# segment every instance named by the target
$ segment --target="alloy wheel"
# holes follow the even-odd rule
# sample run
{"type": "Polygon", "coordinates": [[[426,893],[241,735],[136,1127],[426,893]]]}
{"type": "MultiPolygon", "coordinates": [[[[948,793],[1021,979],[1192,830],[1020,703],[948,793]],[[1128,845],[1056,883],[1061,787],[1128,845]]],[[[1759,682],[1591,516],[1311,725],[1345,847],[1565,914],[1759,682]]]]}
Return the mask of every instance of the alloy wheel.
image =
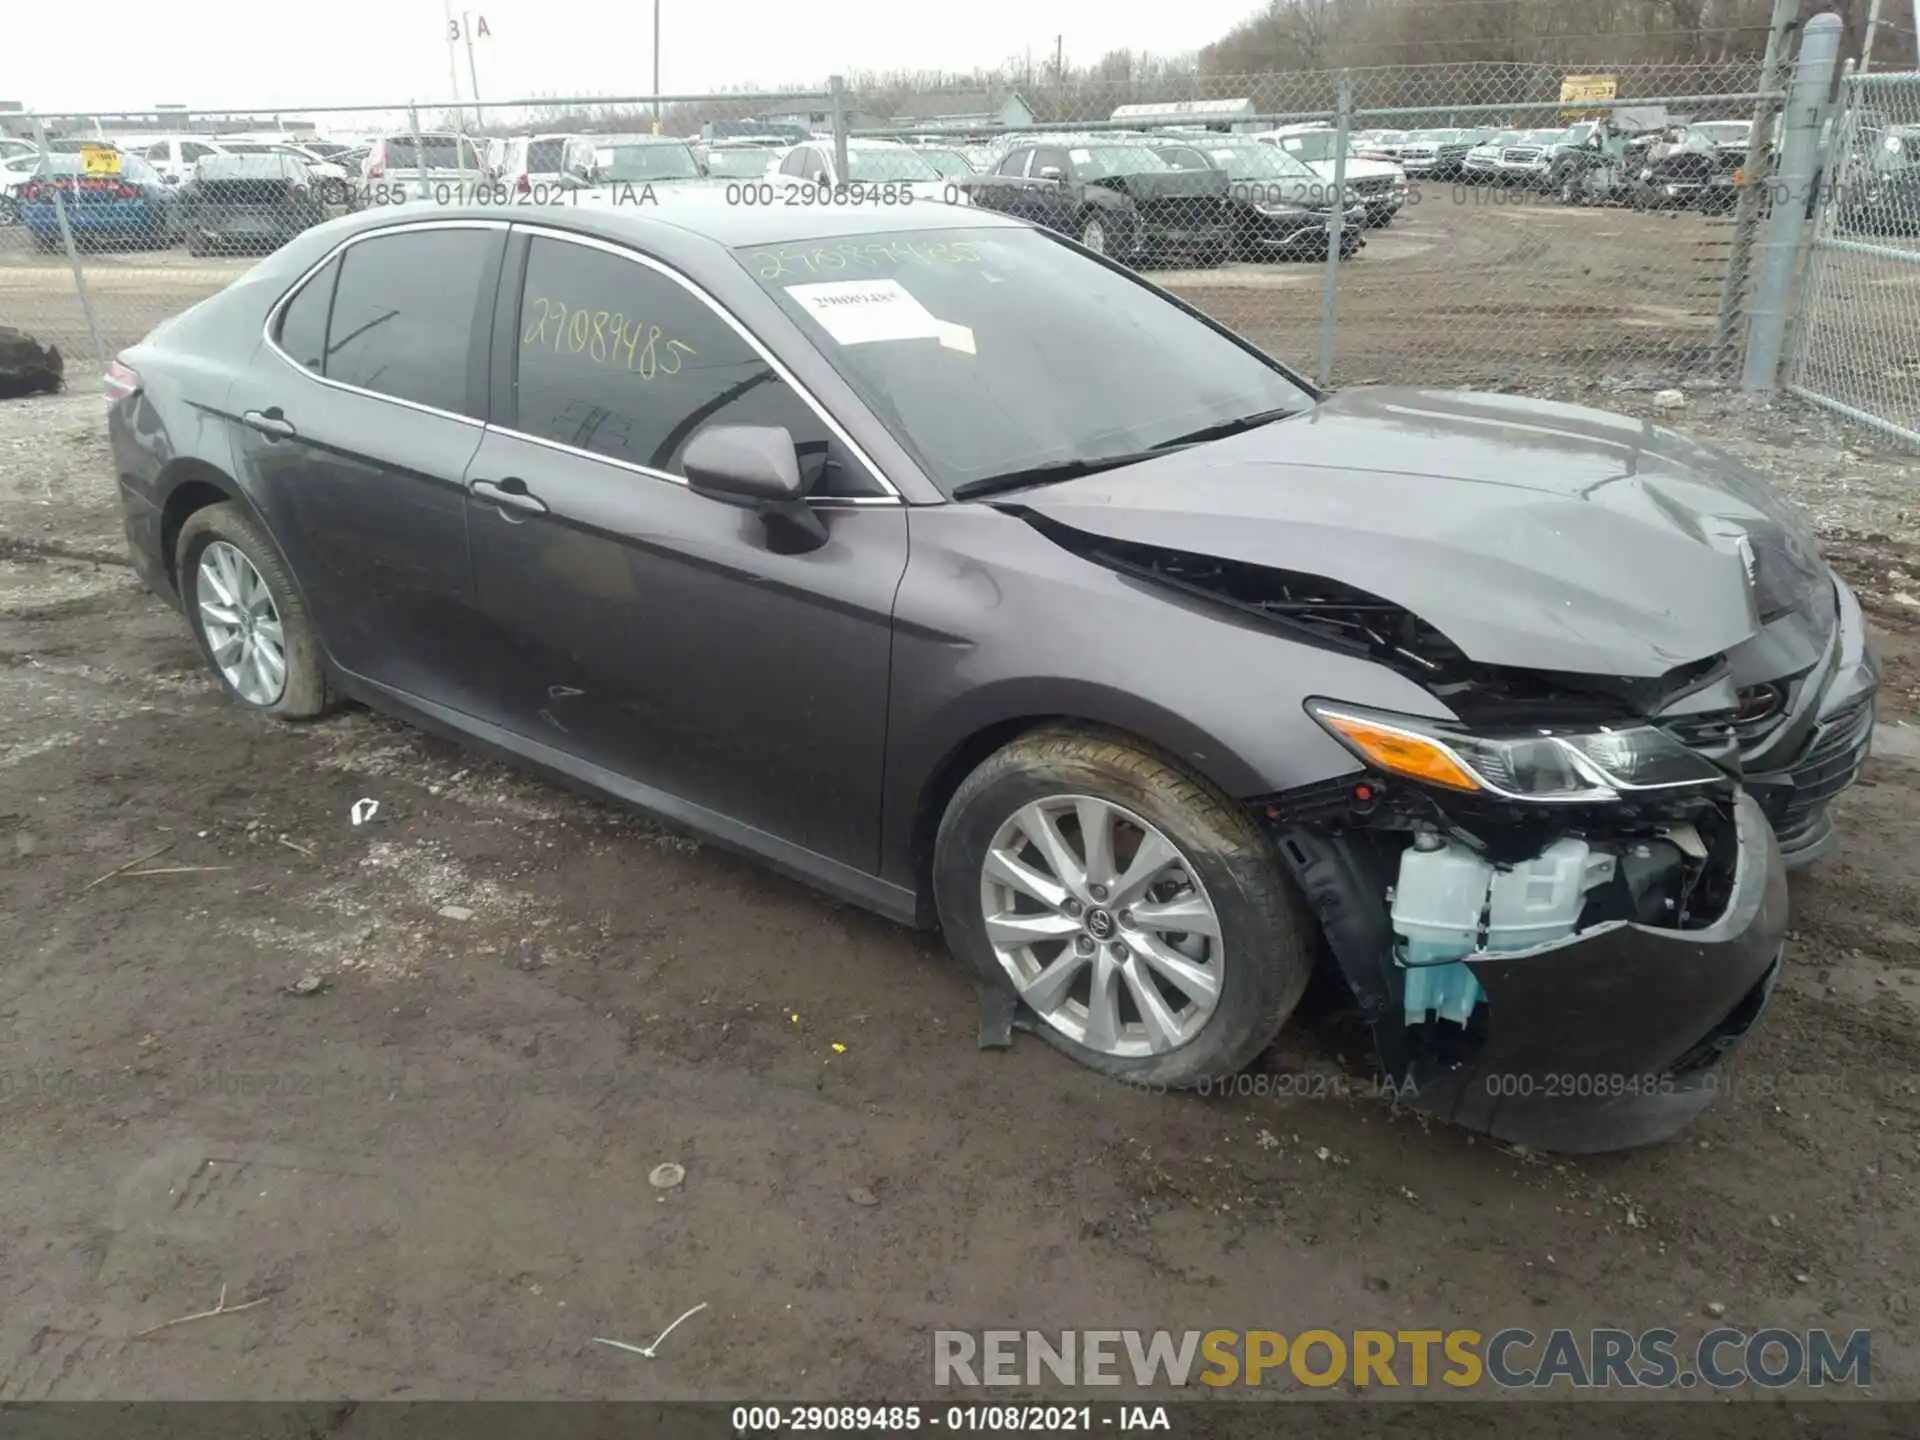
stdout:
{"type": "Polygon", "coordinates": [[[1064,794],[1032,802],[1010,816],[995,835],[982,865],[981,896],[987,941],[1023,1000],[1038,1017],[1083,1047],[1124,1059],[1164,1054],[1192,1040],[1206,1024],[1220,1001],[1225,959],[1219,916],[1201,881],[1178,847],[1158,828],[1130,810],[1097,797],[1064,794]]]}
{"type": "Polygon", "coordinates": [[[1080,242],[1084,247],[1094,253],[1103,255],[1107,252],[1103,225],[1097,220],[1088,220],[1082,228],[1080,242]]]}
{"type": "Polygon", "coordinates": [[[284,634],[281,619],[265,581],[245,554],[227,541],[215,540],[202,552],[195,576],[195,600],[207,646],[215,665],[231,687],[248,703],[261,707],[273,705],[285,691],[287,672],[284,634]]]}

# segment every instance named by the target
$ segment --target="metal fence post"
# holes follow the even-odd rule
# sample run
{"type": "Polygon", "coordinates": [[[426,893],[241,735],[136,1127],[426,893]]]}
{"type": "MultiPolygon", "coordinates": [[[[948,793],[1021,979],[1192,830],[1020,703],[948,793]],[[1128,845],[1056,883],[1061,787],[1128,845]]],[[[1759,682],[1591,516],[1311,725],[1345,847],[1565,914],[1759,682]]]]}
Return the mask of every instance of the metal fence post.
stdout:
{"type": "Polygon", "coordinates": [[[1813,17],[1804,28],[1789,101],[1783,115],[1779,171],[1756,290],[1741,385],[1748,392],[1770,391],[1776,387],[1798,259],[1819,158],[1819,123],[1832,86],[1844,26],[1838,16],[1826,13],[1813,17]]]}
{"type": "Polygon", "coordinates": [[[111,360],[104,344],[72,230],[58,177],[52,174],[51,154],[43,121],[36,115],[32,123],[41,163],[41,173],[46,174],[52,184],[55,211],[65,251],[73,276],[96,362],[104,368],[111,360]]]}
{"type": "Polygon", "coordinates": [[[1346,169],[1353,105],[1351,74],[1342,70],[1336,80],[1333,206],[1328,231],[1329,237],[1324,276],[1316,380],[1322,389],[1331,385],[1337,340],[1338,276],[1344,240],[1346,209],[1346,169]]]}
{"type": "Polygon", "coordinates": [[[1837,198],[1845,193],[1852,148],[1850,139],[1843,147],[1842,138],[1851,131],[1856,62],[1850,59],[1842,63],[1836,95],[1824,102],[1817,123],[1819,155],[1816,164],[1816,194],[1813,212],[1802,238],[1802,258],[1787,327],[1782,365],[1783,385],[1792,385],[1798,374],[1805,353],[1809,312],[1820,289],[1826,258],[1819,241],[1833,226],[1837,198]]]}
{"type": "Polygon", "coordinates": [[[837,74],[829,77],[835,173],[840,185],[846,185],[849,176],[848,137],[849,127],[845,104],[844,78],[837,74]]]}
{"type": "MultiPolygon", "coordinates": [[[[430,196],[425,155],[418,110],[414,103],[409,102],[408,111],[415,147],[415,158],[419,176],[420,198],[424,200],[430,196]]],[[[458,165],[461,157],[456,156],[456,165],[458,165]]]]}
{"type": "Polygon", "coordinates": [[[1798,25],[1799,0],[1775,0],[1758,88],[1763,97],[1756,104],[1743,172],[1745,183],[1738,198],[1711,354],[1712,366],[1719,371],[1731,365],[1752,271],[1752,254],[1761,216],[1761,197],[1768,181],[1772,126],[1781,102],[1772,97],[1788,88],[1791,62],[1788,40],[1798,25]]]}

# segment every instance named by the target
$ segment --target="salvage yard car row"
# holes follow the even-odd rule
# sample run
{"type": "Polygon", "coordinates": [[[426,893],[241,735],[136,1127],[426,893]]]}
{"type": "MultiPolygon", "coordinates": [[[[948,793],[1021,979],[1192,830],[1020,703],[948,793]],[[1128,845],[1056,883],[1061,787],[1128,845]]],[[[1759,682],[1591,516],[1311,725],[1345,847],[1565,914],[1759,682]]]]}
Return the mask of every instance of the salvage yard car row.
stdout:
{"type": "MultiPolygon", "coordinates": [[[[1419,198],[1418,182],[1515,188],[1569,204],[1729,212],[1741,191],[1752,123],[1714,120],[1655,126],[1606,118],[1554,129],[1357,132],[1340,158],[1338,131],[1322,122],[1226,134],[1203,128],[1002,134],[983,144],[936,136],[850,140],[842,176],[831,137],[690,139],[655,135],[562,133],[485,138],[450,132],[390,133],[356,145],[268,136],[151,136],[122,144],[61,138],[46,159],[20,142],[0,142],[0,223],[19,222],[43,251],[62,244],[56,194],[66,201],[67,224],[81,244],[185,245],[192,254],[271,250],[312,225],[351,210],[423,197],[447,201],[491,195],[501,203],[604,203],[614,187],[731,187],[742,203],[767,203],[777,184],[815,194],[846,192],[978,206],[1046,226],[1125,263],[1142,266],[1324,259],[1337,222],[1347,258],[1419,198]]],[[[1858,233],[1920,229],[1913,137],[1891,131],[1872,137],[1854,194],[1839,209],[1841,229],[1858,233]]]]}

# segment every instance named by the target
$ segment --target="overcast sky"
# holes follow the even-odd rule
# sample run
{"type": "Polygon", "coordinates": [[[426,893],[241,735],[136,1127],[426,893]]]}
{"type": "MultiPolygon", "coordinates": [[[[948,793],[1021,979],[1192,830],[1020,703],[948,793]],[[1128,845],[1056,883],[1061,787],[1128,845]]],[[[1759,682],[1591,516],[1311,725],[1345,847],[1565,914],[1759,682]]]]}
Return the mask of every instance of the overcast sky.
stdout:
{"type": "MultiPolygon", "coordinates": [[[[143,109],[166,103],[221,107],[448,101],[450,86],[441,0],[334,0],[296,6],[241,0],[87,0],[82,23],[68,7],[37,0],[9,0],[0,53],[0,97],[45,110],[143,109]]],[[[1115,48],[1171,54],[1196,50],[1260,7],[1262,0],[1184,0],[1177,5],[1117,3],[1113,0],[970,0],[964,4],[904,4],[897,0],[842,0],[798,9],[761,0],[662,0],[661,83],[667,93],[698,92],[751,83],[761,88],[819,83],[836,71],[991,67],[1031,49],[1037,66],[1062,34],[1069,63],[1086,63],[1115,48]]],[[[482,100],[565,94],[644,94],[652,85],[651,4],[646,0],[468,0],[475,23],[483,13],[492,35],[475,43],[482,100]]],[[[468,83],[464,50],[458,56],[462,90],[468,83]]]]}

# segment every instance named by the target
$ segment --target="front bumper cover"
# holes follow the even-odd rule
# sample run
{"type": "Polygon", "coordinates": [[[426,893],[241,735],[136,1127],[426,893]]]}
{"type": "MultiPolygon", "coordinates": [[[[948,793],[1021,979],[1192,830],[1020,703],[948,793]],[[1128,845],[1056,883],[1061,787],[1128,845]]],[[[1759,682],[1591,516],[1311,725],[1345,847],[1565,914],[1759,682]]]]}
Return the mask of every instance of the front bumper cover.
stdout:
{"type": "Polygon", "coordinates": [[[1364,847],[1295,830],[1277,847],[1318,913],[1332,950],[1373,1031],[1383,1067],[1401,1103],[1509,1142],[1565,1153],[1603,1152],[1653,1143],[1674,1135],[1710,1104],[1720,1086],[1720,1064],[1758,1020],[1777,975],[1788,916],[1787,871],[1771,826],[1755,800],[1742,793],[1735,801],[1737,856],[1728,903],[1719,921],[1700,929],[1678,931],[1618,922],[1534,950],[1465,959],[1486,995],[1470,1042],[1444,1050],[1405,1022],[1384,894],[1385,876],[1369,869],[1364,847]]]}
{"type": "Polygon", "coordinates": [[[1470,1061],[1440,1068],[1411,1055],[1405,1069],[1415,1107],[1508,1141],[1565,1153],[1613,1150],[1664,1140],[1682,1128],[1710,1104],[1719,1088],[1719,1064],[1756,1022],[1777,975],[1788,915],[1787,871],[1772,828],[1754,800],[1742,794],[1736,804],[1738,856],[1730,901],[1720,920],[1705,929],[1678,931],[1621,923],[1530,952],[1467,960],[1487,996],[1487,1036],[1470,1061]]]}

